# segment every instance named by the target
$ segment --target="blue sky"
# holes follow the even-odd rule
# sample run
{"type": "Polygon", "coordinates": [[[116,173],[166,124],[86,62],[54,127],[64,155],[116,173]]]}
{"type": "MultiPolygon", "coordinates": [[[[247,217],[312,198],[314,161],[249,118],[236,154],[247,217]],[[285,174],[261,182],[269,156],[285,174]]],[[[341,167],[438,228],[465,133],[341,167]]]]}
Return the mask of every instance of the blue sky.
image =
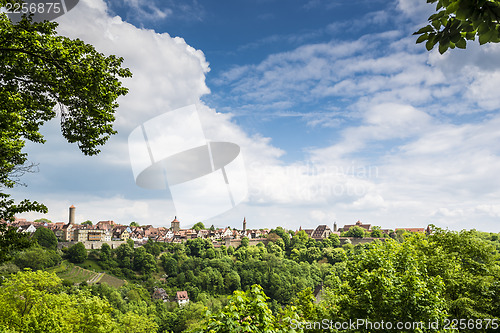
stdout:
{"type": "MultiPolygon", "coordinates": [[[[425,23],[433,8],[422,0],[367,1],[277,0],[237,1],[157,1],[127,0],[117,1],[85,0],[58,20],[60,33],[89,42],[102,52],[122,56],[135,77],[125,81],[131,92],[119,100],[116,127],[119,133],[110,140],[98,157],[83,157],[75,146],[63,142],[55,120],[44,128],[47,144],[26,146],[31,160],[40,163],[40,172],[24,177],[28,187],[15,189],[16,198],[28,197],[47,203],[50,211],[45,217],[55,221],[67,221],[67,207],[77,206],[77,220],[112,220],[126,224],[135,221],[143,224],[168,225],[177,213],[168,192],[137,187],[131,168],[127,138],[142,123],[175,109],[196,104],[207,140],[238,143],[244,160],[248,186],[248,197],[236,207],[203,222],[207,224],[240,226],[244,216],[250,228],[283,226],[294,229],[322,224],[352,224],[358,220],[385,228],[424,227],[431,223],[446,228],[497,231],[500,214],[499,146],[500,64],[500,46],[469,44],[467,50],[453,50],[443,55],[416,44],[412,33],[425,23]]],[[[177,217],[185,226],[197,220],[187,215],[177,217]]],[[[208,199],[202,203],[208,206],[213,193],[199,191],[208,199]]],[[[42,216],[33,213],[23,216],[32,219],[42,216]]]]}

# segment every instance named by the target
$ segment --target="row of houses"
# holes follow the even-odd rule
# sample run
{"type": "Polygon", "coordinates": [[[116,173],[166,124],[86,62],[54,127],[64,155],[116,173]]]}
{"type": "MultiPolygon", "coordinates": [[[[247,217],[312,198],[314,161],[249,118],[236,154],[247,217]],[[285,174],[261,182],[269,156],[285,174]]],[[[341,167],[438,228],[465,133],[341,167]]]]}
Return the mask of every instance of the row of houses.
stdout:
{"type": "Polygon", "coordinates": [[[72,205],[69,209],[69,219],[68,223],[62,222],[49,223],[45,222],[29,222],[25,219],[17,219],[8,225],[17,227],[18,232],[22,232],[33,233],[40,227],[48,228],[54,232],[59,241],[64,242],[98,242],[125,241],[130,239],[137,243],[144,243],[150,240],[161,242],[183,242],[189,239],[201,238],[215,241],[227,239],[239,239],[246,237],[250,239],[265,238],[270,230],[266,229],[258,229],[246,230],[246,218],[243,222],[243,231],[229,228],[216,228],[196,230],[194,229],[180,229],[180,221],[175,218],[171,223],[171,227],[155,227],[151,225],[141,226],[130,226],[118,224],[111,220],[97,222],[94,226],[90,223],[77,224],[75,221],[75,212],[76,208],[72,205]]]}
{"type": "MultiPolygon", "coordinates": [[[[164,227],[155,227],[151,225],[141,226],[130,226],[118,224],[111,220],[98,222],[94,225],[90,224],[75,224],[75,206],[70,206],[69,211],[69,223],[59,222],[54,223],[34,222],[29,222],[24,219],[16,219],[11,225],[17,227],[19,232],[35,232],[38,227],[45,227],[52,230],[60,242],[98,242],[125,241],[129,239],[139,244],[144,243],[151,239],[158,242],[173,242],[180,243],[190,239],[202,238],[211,240],[215,242],[223,240],[240,240],[245,237],[251,240],[256,240],[267,237],[270,229],[246,229],[246,218],[243,219],[243,228],[239,230],[228,227],[224,228],[196,229],[181,229],[179,220],[175,217],[171,224],[170,228],[164,227]]],[[[354,224],[345,225],[341,228],[337,228],[337,223],[333,224],[333,230],[326,225],[320,225],[313,229],[298,229],[304,231],[308,236],[316,240],[328,238],[330,234],[340,235],[341,231],[346,231],[355,226],[359,227],[367,231],[372,231],[371,224],[365,224],[358,221],[354,224]]],[[[399,228],[413,232],[425,232],[425,228],[399,228]]],[[[382,233],[388,233],[393,230],[381,229],[382,233]]]]}
{"type": "MultiPolygon", "coordinates": [[[[416,232],[423,233],[425,232],[430,233],[430,226],[427,226],[427,228],[395,228],[394,230],[390,229],[380,229],[381,232],[387,234],[391,233],[393,231],[403,230],[409,232],[416,232]]],[[[351,227],[355,227],[356,226],[361,228],[365,230],[366,231],[370,232],[372,231],[371,224],[365,224],[358,220],[355,224],[345,225],[344,226],[344,227],[339,229],[340,232],[348,231],[351,227]]],[[[335,222],[334,227],[335,231],[337,231],[336,228],[336,224],[335,222]]]]}
{"type": "MultiPolygon", "coordinates": [[[[358,220],[355,224],[348,224],[341,228],[337,228],[337,224],[335,222],[332,230],[326,225],[320,225],[313,229],[305,229],[299,228],[299,231],[303,230],[308,236],[316,240],[320,240],[326,238],[331,234],[337,234],[340,238],[341,232],[347,231],[353,227],[359,227],[367,232],[371,232],[372,228],[371,224],[365,224],[358,220]]],[[[386,229],[378,229],[384,234],[389,234],[394,231],[403,230],[409,232],[431,233],[429,225],[427,228],[406,228],[386,229]]]]}

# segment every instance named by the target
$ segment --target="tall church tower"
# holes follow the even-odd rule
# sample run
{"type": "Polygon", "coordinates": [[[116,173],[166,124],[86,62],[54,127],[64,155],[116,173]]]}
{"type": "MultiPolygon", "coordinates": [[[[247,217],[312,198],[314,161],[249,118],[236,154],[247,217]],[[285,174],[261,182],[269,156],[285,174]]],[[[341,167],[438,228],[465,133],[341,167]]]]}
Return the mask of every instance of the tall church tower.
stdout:
{"type": "Polygon", "coordinates": [[[171,223],[171,228],[174,233],[179,231],[180,229],[180,221],[177,220],[176,215],[174,219],[171,223]]]}

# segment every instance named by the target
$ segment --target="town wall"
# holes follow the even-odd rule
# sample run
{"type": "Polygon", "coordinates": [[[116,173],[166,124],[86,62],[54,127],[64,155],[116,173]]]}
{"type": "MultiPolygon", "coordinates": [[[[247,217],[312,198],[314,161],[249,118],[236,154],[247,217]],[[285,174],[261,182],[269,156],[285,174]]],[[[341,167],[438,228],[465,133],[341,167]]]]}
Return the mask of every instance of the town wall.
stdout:
{"type": "Polygon", "coordinates": [[[345,242],[349,239],[353,245],[363,244],[372,242],[377,239],[381,241],[385,241],[385,238],[365,238],[347,237],[340,237],[340,241],[341,245],[343,245],[347,243],[345,242]]]}
{"type": "MultiPolygon", "coordinates": [[[[118,241],[82,241],[86,249],[90,250],[93,249],[100,249],[103,243],[107,243],[113,250],[118,247],[127,241],[118,241]]],[[[341,246],[349,239],[353,245],[369,243],[377,239],[384,241],[386,240],[383,238],[366,238],[344,237],[340,237],[341,246]]],[[[231,246],[235,249],[241,245],[241,239],[231,239],[227,238],[227,239],[218,242],[214,242],[214,247],[219,247],[220,245],[224,245],[227,247],[231,246]]],[[[249,239],[249,246],[256,246],[257,244],[262,242],[266,247],[269,241],[267,238],[256,238],[254,239],[249,239]]],[[[63,247],[69,247],[77,243],[79,243],[75,241],[71,242],[58,242],[58,248],[60,249],[63,247]]],[[[134,247],[138,247],[138,244],[134,244],[134,247]]]]}
{"type": "MultiPolygon", "coordinates": [[[[227,238],[217,243],[221,245],[225,245],[227,247],[231,246],[234,248],[240,247],[241,243],[241,239],[233,239],[227,238]]],[[[257,238],[253,239],[249,239],[249,246],[256,246],[257,244],[262,242],[265,245],[267,245],[269,241],[267,238],[257,238]]],[[[215,242],[213,246],[216,246],[215,242]]]]}
{"type": "MultiPolygon", "coordinates": [[[[120,241],[84,241],[80,242],[83,243],[86,249],[90,250],[93,249],[100,249],[102,246],[102,244],[107,243],[113,250],[122,244],[126,243],[126,241],[124,241],[120,240],[120,241]]],[[[69,247],[79,242],[59,242],[58,245],[59,250],[63,247],[69,247]]]]}

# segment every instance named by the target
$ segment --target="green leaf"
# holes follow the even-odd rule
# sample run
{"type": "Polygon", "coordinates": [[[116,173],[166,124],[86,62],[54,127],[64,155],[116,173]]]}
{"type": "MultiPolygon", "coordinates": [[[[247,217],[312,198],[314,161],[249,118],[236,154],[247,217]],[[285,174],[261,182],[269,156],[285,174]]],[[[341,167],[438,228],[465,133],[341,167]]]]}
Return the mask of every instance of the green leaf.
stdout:
{"type": "Polygon", "coordinates": [[[478,27],[478,29],[477,30],[479,35],[481,35],[486,33],[491,30],[490,29],[489,24],[485,22],[482,22],[478,27]]]}
{"type": "Polygon", "coordinates": [[[431,21],[433,21],[439,19],[445,15],[446,14],[445,10],[443,10],[430,16],[428,20],[431,21]]]}
{"type": "MultiPolygon", "coordinates": [[[[436,38],[432,38],[430,37],[426,43],[426,48],[428,51],[432,50],[432,49],[435,45],[437,41],[436,42],[436,38]]],[[[434,35],[433,37],[435,37],[434,35]]]]}
{"type": "Polygon", "coordinates": [[[485,33],[479,35],[479,41],[480,45],[482,45],[491,41],[495,38],[497,37],[497,32],[494,30],[490,31],[488,31],[485,33]]]}
{"type": "Polygon", "coordinates": [[[460,20],[466,20],[470,13],[470,10],[466,9],[468,8],[461,7],[457,9],[456,14],[456,18],[460,20]]]}
{"type": "Polygon", "coordinates": [[[465,34],[465,38],[468,40],[475,40],[476,32],[468,32],[465,34]]]}
{"type": "Polygon", "coordinates": [[[455,44],[458,48],[465,49],[466,49],[466,42],[465,38],[462,38],[457,42],[455,44]]]}
{"type": "Polygon", "coordinates": [[[442,25],[440,20],[438,19],[434,20],[431,23],[433,27],[437,30],[439,30],[439,29],[441,26],[442,25]]]}
{"type": "Polygon", "coordinates": [[[439,46],[439,50],[440,54],[444,54],[447,50],[449,47],[450,43],[449,42],[447,43],[440,43],[439,46]]]}
{"type": "Polygon", "coordinates": [[[459,2],[454,2],[448,6],[446,10],[446,13],[451,14],[451,13],[455,13],[459,7],[459,2]]]}
{"type": "Polygon", "coordinates": [[[425,34],[420,36],[416,41],[417,44],[420,43],[424,42],[423,41],[427,40],[429,35],[427,33],[425,34]]]}
{"type": "Polygon", "coordinates": [[[423,34],[424,33],[433,32],[434,30],[434,28],[430,25],[428,25],[420,29],[416,32],[412,33],[415,35],[423,34]]]}

